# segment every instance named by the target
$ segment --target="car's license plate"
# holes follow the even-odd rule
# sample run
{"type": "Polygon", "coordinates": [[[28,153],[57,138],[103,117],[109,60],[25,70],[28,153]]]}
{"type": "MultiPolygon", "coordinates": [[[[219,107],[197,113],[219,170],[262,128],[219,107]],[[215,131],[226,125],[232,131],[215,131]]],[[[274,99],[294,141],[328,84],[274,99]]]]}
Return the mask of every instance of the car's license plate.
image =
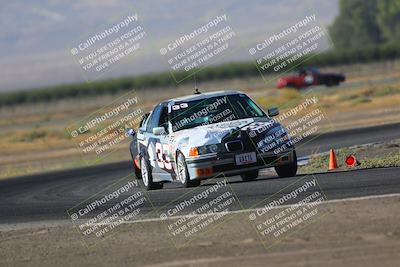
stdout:
{"type": "Polygon", "coordinates": [[[247,153],[239,154],[235,156],[236,164],[237,165],[242,165],[249,164],[257,162],[256,155],[256,153],[254,152],[249,152],[251,153],[247,153]]]}

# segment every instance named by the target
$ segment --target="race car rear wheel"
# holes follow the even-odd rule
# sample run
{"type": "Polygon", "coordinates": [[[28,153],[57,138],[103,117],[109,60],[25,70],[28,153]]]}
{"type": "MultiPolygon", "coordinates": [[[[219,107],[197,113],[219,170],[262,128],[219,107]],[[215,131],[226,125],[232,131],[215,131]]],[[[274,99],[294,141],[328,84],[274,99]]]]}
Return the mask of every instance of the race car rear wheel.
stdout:
{"type": "Polygon", "coordinates": [[[259,170],[254,170],[256,171],[251,171],[244,173],[240,175],[243,181],[251,181],[256,179],[257,177],[258,179],[259,174],[259,170]]]}
{"type": "Polygon", "coordinates": [[[182,183],[184,187],[192,187],[199,186],[201,182],[200,181],[199,179],[191,180],[190,179],[190,175],[189,175],[186,163],[185,158],[182,153],[179,153],[177,159],[177,174],[178,180],[182,183]]]}
{"type": "Polygon", "coordinates": [[[296,152],[294,149],[293,154],[293,161],[289,164],[282,165],[278,166],[275,167],[275,170],[279,177],[281,178],[292,177],[296,175],[298,166],[297,163],[297,159],[296,152]]]}
{"type": "Polygon", "coordinates": [[[143,184],[147,190],[151,190],[160,189],[164,186],[163,185],[162,183],[157,183],[153,182],[153,178],[151,169],[149,164],[147,160],[143,157],[141,157],[140,161],[141,171],[141,175],[143,184]]]}
{"type": "Polygon", "coordinates": [[[326,83],[327,88],[328,87],[337,86],[339,85],[339,81],[335,79],[331,78],[332,79],[328,79],[326,83]]]}

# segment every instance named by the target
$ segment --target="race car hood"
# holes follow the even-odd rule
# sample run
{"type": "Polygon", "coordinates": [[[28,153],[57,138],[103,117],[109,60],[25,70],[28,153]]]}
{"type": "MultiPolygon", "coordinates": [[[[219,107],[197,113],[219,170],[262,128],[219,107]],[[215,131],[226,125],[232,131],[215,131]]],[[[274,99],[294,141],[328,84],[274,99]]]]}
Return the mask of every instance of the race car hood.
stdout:
{"type": "Polygon", "coordinates": [[[176,132],[174,135],[175,143],[182,152],[192,147],[197,147],[205,145],[219,144],[223,142],[223,140],[230,137],[234,133],[240,131],[249,133],[252,131],[256,133],[251,136],[257,143],[263,136],[272,134],[283,129],[280,124],[269,118],[264,117],[262,118],[253,118],[230,121],[201,126],[176,132]],[[259,129],[264,129],[262,134],[257,134],[257,130],[259,133],[259,129]]]}

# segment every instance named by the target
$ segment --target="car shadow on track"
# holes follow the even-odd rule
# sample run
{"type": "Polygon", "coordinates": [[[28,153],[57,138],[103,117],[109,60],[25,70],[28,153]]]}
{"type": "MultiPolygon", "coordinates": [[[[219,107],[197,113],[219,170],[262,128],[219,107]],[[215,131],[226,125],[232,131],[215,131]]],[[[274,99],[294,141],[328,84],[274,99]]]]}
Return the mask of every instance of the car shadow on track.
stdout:
{"type": "Polygon", "coordinates": [[[227,179],[229,184],[233,184],[250,183],[256,183],[261,181],[278,180],[284,180],[289,179],[298,178],[306,176],[307,175],[298,175],[291,177],[281,178],[277,176],[260,177],[252,181],[245,181],[241,180],[229,181],[229,178],[227,179]]]}
{"type": "MultiPolygon", "coordinates": [[[[281,178],[275,175],[263,175],[255,180],[253,181],[242,181],[240,177],[241,176],[227,177],[228,184],[239,184],[256,183],[261,181],[280,180],[285,180],[296,179],[304,177],[310,175],[315,175],[322,176],[326,175],[328,176],[343,173],[352,173],[360,171],[370,170],[372,169],[353,169],[351,170],[341,170],[325,172],[320,172],[301,174],[297,174],[296,176],[284,178],[281,178]]],[[[166,191],[179,189],[182,190],[190,190],[194,188],[184,188],[181,184],[177,183],[170,183],[164,185],[164,189],[160,189],[166,191]]],[[[221,181],[223,178],[213,178],[215,179],[210,179],[202,181],[201,187],[209,187],[215,185],[217,181],[221,181]]]]}

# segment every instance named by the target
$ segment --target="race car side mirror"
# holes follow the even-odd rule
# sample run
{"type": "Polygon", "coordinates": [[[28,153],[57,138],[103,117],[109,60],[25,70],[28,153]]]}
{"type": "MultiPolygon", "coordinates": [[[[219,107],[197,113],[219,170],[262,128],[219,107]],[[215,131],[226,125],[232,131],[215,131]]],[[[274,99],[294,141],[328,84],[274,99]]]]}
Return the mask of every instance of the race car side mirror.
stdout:
{"type": "Polygon", "coordinates": [[[273,108],[269,108],[268,111],[268,115],[269,117],[273,117],[279,115],[279,109],[276,107],[271,107],[273,108]]]}
{"type": "Polygon", "coordinates": [[[161,135],[166,134],[166,132],[164,128],[165,127],[154,127],[153,130],[152,129],[154,135],[161,135]]]}
{"type": "Polygon", "coordinates": [[[131,128],[127,128],[126,131],[127,135],[133,137],[137,134],[136,133],[135,130],[131,128]]]}

